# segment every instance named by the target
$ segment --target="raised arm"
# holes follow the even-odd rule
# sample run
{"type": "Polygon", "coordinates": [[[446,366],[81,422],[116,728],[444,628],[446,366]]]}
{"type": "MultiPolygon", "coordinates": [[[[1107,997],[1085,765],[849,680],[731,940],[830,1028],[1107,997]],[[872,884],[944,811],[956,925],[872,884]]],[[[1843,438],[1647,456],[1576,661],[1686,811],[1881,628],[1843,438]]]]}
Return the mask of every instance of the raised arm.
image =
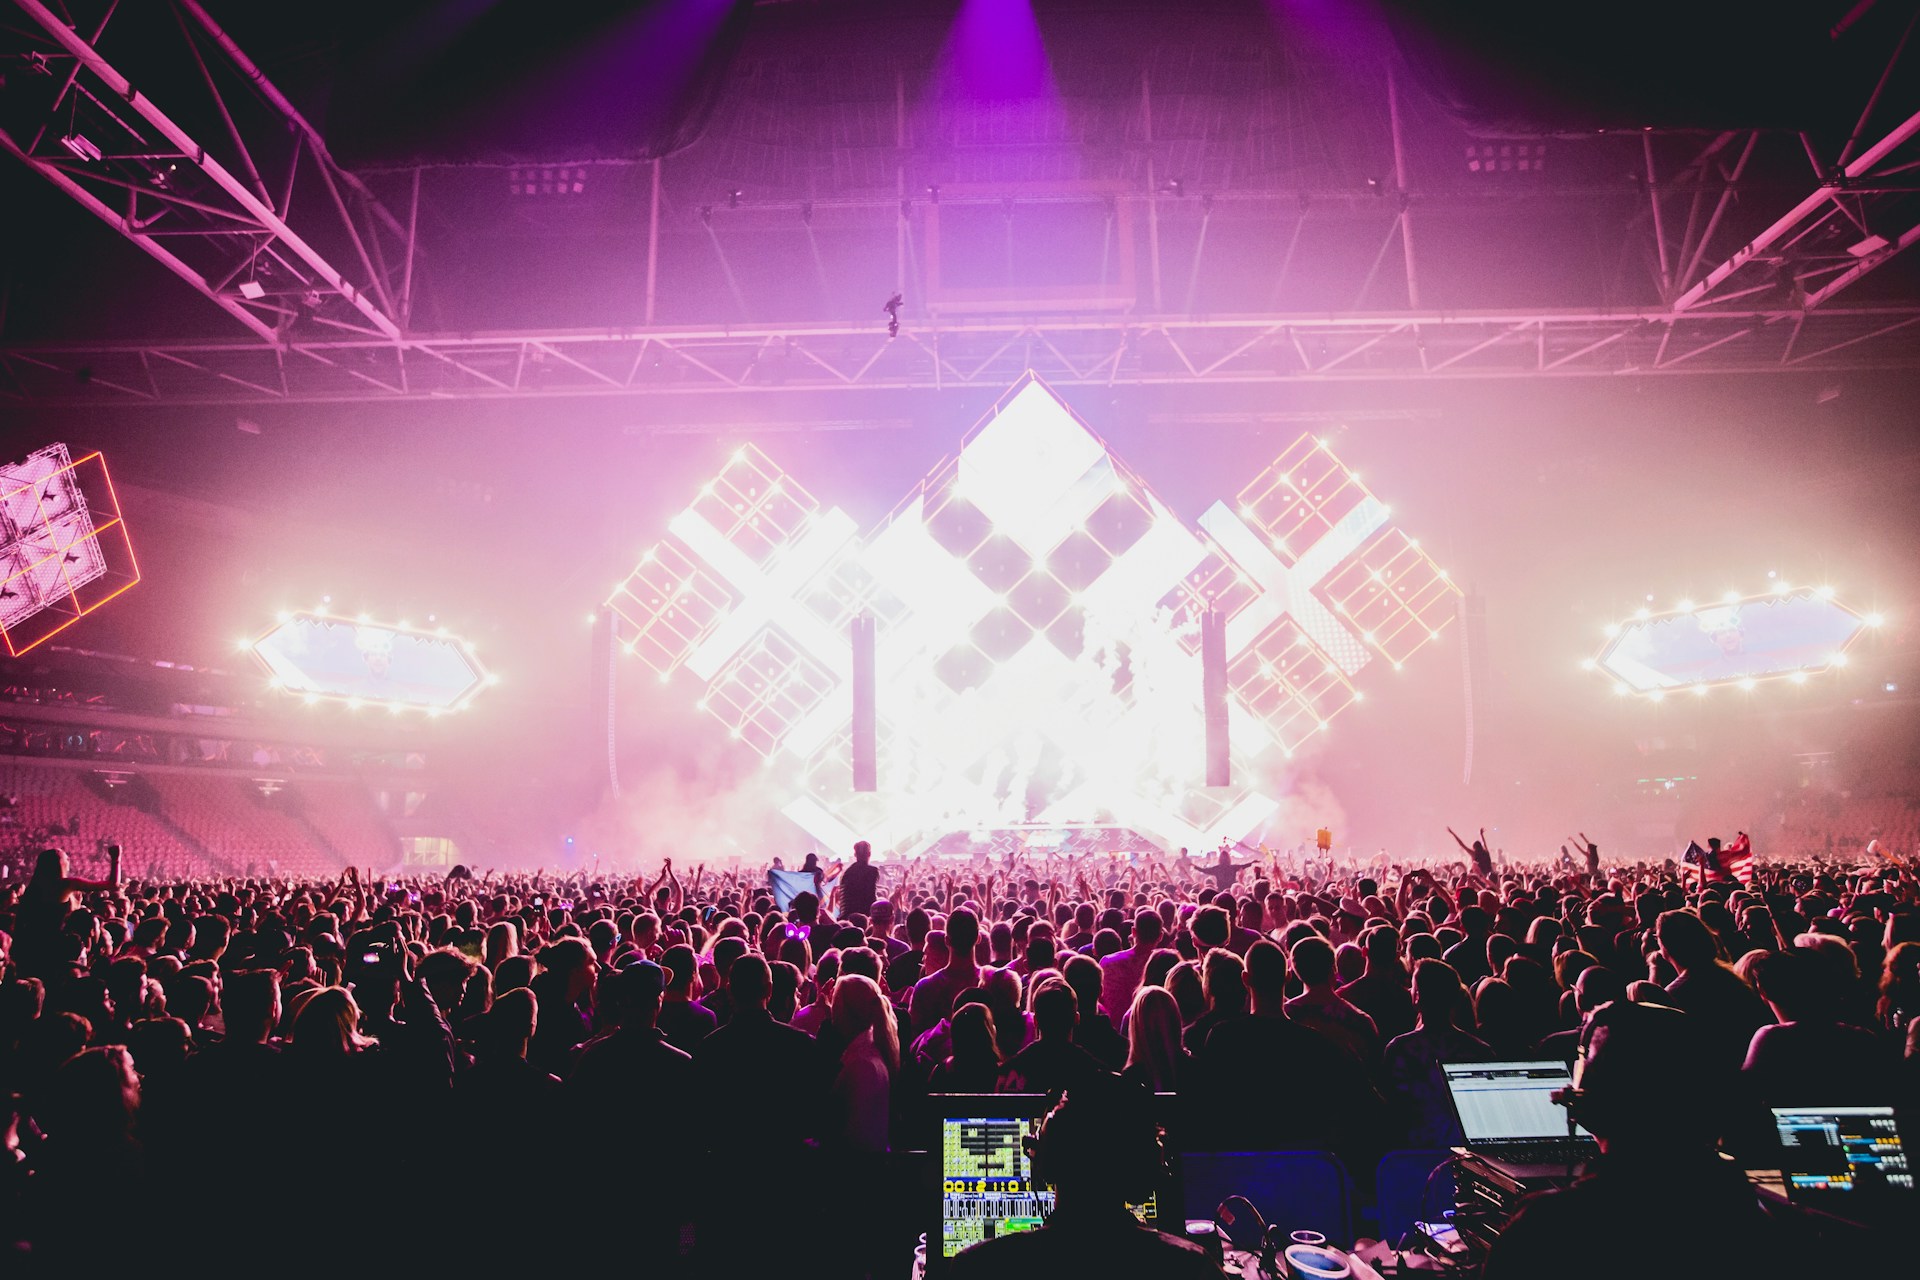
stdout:
{"type": "Polygon", "coordinates": [[[1472,851],[1472,847],[1465,841],[1449,826],[1446,829],[1448,833],[1456,842],[1463,851],[1471,855],[1472,851]]]}

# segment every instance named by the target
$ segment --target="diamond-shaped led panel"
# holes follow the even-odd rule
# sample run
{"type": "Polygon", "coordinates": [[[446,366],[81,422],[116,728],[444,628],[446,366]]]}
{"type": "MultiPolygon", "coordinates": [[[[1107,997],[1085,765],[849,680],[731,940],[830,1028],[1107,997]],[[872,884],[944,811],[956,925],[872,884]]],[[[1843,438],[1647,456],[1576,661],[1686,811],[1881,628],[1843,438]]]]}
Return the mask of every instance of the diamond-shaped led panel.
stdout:
{"type": "Polygon", "coordinates": [[[1182,579],[1181,583],[1158,602],[1159,607],[1168,610],[1183,647],[1191,654],[1199,651],[1200,616],[1210,608],[1218,611],[1223,621],[1229,621],[1260,596],[1260,589],[1224,554],[1210,549],[1202,563],[1182,579]]]}
{"type": "Polygon", "coordinates": [[[812,496],[770,461],[759,449],[749,444],[737,450],[717,478],[702,489],[691,510],[756,564],[763,566],[797,534],[819,506],[812,496]]]}
{"type": "Polygon", "coordinates": [[[1860,613],[1840,602],[1825,588],[1777,589],[1771,592],[1637,617],[1609,628],[1609,641],[1590,664],[1615,680],[1617,692],[1659,699],[1670,692],[1692,689],[1702,692],[1728,683],[1750,689],[1761,681],[1784,679],[1797,683],[1847,662],[1848,650],[1881,620],[1878,615],[1860,613]]]}
{"type": "Polygon", "coordinates": [[[18,656],[39,645],[138,583],[140,573],[106,465],[98,451],[73,461],[65,444],[54,444],[0,470],[0,636],[9,655],[18,656]]]}
{"type": "Polygon", "coordinates": [[[1248,711],[1258,718],[1289,756],[1324,727],[1332,718],[1356,699],[1356,690],[1334,662],[1290,619],[1270,628],[1257,642],[1229,661],[1228,686],[1248,711]]]}
{"type": "Polygon", "coordinates": [[[712,682],[703,705],[728,728],[731,734],[764,756],[775,755],[792,729],[817,709],[839,683],[831,672],[777,629],[769,628],[759,633],[712,682]]]}
{"type": "Polygon", "coordinates": [[[249,646],[250,653],[265,667],[274,686],[309,702],[332,701],[438,714],[462,708],[492,679],[468,643],[443,631],[430,632],[377,624],[328,614],[299,612],[282,615],[276,625],[249,646]]]}
{"type": "Polygon", "coordinates": [[[664,542],[650,552],[605,603],[625,625],[624,645],[665,676],[680,666],[715,629],[735,602],[734,595],[673,542],[664,542]]]}
{"type": "Polygon", "coordinates": [[[1363,642],[1378,650],[1397,666],[1424,644],[1439,637],[1440,631],[1455,614],[1459,593],[1445,572],[1401,530],[1389,528],[1325,581],[1322,591],[1338,612],[1361,630],[1363,642]]]}
{"type": "Polygon", "coordinates": [[[1356,478],[1316,437],[1302,436],[1240,493],[1237,500],[1241,514],[1269,539],[1284,561],[1291,565],[1323,538],[1369,495],[1356,478]]]}

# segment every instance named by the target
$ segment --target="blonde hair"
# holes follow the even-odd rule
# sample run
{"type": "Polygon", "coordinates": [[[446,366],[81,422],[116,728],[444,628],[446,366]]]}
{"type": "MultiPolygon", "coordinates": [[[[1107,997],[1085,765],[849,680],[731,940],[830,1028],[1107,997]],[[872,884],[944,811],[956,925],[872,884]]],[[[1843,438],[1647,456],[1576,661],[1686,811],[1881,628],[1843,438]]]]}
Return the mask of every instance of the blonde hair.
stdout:
{"type": "Polygon", "coordinates": [[[345,987],[329,986],[317,990],[306,996],[295,1019],[292,1040],[292,1051],[303,1055],[334,1056],[356,1053],[374,1042],[357,1031],[361,1012],[352,994],[345,987]]]}
{"type": "Polygon", "coordinates": [[[875,1043],[891,1073],[899,1070],[899,1040],[893,1010],[875,982],[863,975],[846,973],[835,980],[830,1007],[835,1028],[850,1041],[866,1030],[872,1029],[875,1043]]]}
{"type": "Polygon", "coordinates": [[[1175,1088],[1181,1049],[1182,1024],[1178,1002],[1166,988],[1151,985],[1141,987],[1135,994],[1128,1017],[1129,1050],[1126,1065],[1129,1069],[1137,1068],[1151,1078],[1151,1086],[1156,1091],[1169,1091],[1175,1088]]]}

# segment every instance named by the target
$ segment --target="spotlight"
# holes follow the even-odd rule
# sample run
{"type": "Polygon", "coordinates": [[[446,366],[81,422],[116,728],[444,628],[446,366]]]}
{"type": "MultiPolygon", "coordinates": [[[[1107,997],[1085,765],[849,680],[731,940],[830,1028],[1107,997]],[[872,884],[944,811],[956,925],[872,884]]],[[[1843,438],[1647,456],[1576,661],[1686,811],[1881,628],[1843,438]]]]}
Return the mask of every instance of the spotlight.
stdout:
{"type": "Polygon", "coordinates": [[[739,189],[735,188],[729,190],[727,194],[727,204],[729,209],[738,209],[741,199],[742,193],[739,189]]]}
{"type": "Polygon", "coordinates": [[[1692,612],[1694,608],[1694,602],[1690,599],[1682,599],[1677,606],[1678,611],[1688,613],[1692,612]]]}
{"type": "Polygon", "coordinates": [[[1789,678],[1794,684],[1804,684],[1807,680],[1807,674],[1803,671],[1794,671],[1789,678]]]}
{"type": "Polygon", "coordinates": [[[1834,588],[1829,585],[1823,585],[1816,590],[1817,597],[1823,600],[1832,600],[1836,594],[1834,588]]]}
{"type": "Polygon", "coordinates": [[[265,296],[266,289],[255,280],[249,279],[238,284],[237,288],[241,296],[251,301],[257,301],[265,296]]]}
{"type": "Polygon", "coordinates": [[[1885,693],[1896,693],[1899,688],[1897,682],[1888,681],[1882,686],[1885,693]]]}
{"type": "Polygon", "coordinates": [[[1734,590],[1729,590],[1722,595],[1723,603],[1730,604],[1737,603],[1740,598],[1738,591],[1734,590]]]}
{"type": "Polygon", "coordinates": [[[1741,690],[1751,692],[1757,687],[1757,682],[1751,678],[1741,679],[1738,686],[1741,690]]]}
{"type": "Polygon", "coordinates": [[[1835,653],[1830,660],[1831,666],[1844,668],[1848,663],[1848,659],[1846,653],[1835,653]]]}
{"type": "Polygon", "coordinates": [[[1179,198],[1184,198],[1184,184],[1180,178],[1168,178],[1160,184],[1160,192],[1179,198]]]}
{"type": "Polygon", "coordinates": [[[1864,620],[1867,626],[1872,627],[1878,627],[1882,625],[1884,621],[1883,615],[1878,613],[1874,613],[1866,616],[1864,620]]]}
{"type": "Polygon", "coordinates": [[[1665,696],[1664,690],[1656,688],[1648,694],[1650,700],[1657,703],[1663,701],[1665,696]]]}
{"type": "Polygon", "coordinates": [[[1581,665],[1582,670],[1590,671],[1595,669],[1597,665],[1594,659],[1589,658],[1582,660],[1581,665]]]}
{"type": "Polygon", "coordinates": [[[940,193],[940,186],[937,184],[929,184],[926,189],[926,192],[930,203],[936,205],[939,203],[940,193]]]}
{"type": "Polygon", "coordinates": [[[76,133],[70,133],[59,138],[60,144],[79,160],[98,162],[103,159],[103,153],[99,146],[83,135],[76,133]]]}

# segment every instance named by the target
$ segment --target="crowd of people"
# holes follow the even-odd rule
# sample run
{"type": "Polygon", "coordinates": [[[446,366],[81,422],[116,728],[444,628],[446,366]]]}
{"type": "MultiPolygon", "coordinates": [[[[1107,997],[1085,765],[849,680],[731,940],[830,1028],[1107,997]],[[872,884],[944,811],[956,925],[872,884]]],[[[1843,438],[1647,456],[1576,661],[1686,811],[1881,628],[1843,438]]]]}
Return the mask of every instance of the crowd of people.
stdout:
{"type": "Polygon", "coordinates": [[[1748,884],[1676,862],[1610,862],[1588,855],[1500,866],[1463,839],[1462,861],[1352,863],[1312,851],[1219,858],[1016,858],[993,864],[875,863],[863,844],[850,864],[789,874],[665,866],[651,878],[517,872],[380,878],[351,869],[332,883],[253,879],[163,883],[77,876],[56,848],[0,897],[0,1247],[51,1272],[137,1262],[169,1232],[342,1265],[371,1237],[397,1262],[553,1265],[600,1245],[667,1273],[730,1275],[758,1263],[839,1276],[896,1275],[924,1223],[908,1168],[928,1093],[1093,1091],[1118,1081],[1175,1097],[1172,1140],[1189,1149],[1334,1151],[1363,1180],[1383,1151],[1460,1142],[1440,1063],[1576,1056],[1583,1024],[1604,1008],[1642,1007],[1679,1020],[1701,1053],[1672,1087],[1711,1150],[1758,1142],[1767,1103],[1910,1103],[1920,1096],[1920,881],[1900,864],[1757,863],[1748,884]]]}

